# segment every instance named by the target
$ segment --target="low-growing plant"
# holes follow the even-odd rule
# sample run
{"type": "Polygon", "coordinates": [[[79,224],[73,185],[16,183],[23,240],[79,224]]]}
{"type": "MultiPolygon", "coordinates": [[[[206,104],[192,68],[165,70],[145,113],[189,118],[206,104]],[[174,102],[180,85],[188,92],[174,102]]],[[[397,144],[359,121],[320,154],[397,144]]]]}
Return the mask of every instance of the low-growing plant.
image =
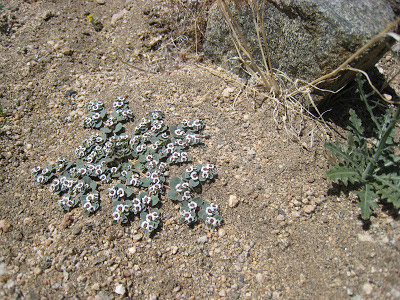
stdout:
{"type": "Polygon", "coordinates": [[[375,106],[371,105],[369,99],[375,92],[365,93],[363,89],[364,80],[357,76],[356,81],[358,85],[357,91],[365,105],[372,121],[374,128],[375,138],[367,138],[364,131],[361,120],[352,108],[350,111],[350,122],[348,136],[347,145],[343,145],[327,142],[325,146],[338,160],[337,166],[331,166],[325,176],[335,181],[340,180],[343,184],[347,186],[349,182],[352,184],[351,188],[358,197],[360,201],[358,205],[361,209],[361,217],[365,220],[369,219],[374,210],[378,206],[376,200],[379,198],[393,204],[396,208],[400,208],[400,169],[399,165],[400,157],[394,153],[396,147],[400,145],[394,141],[395,127],[400,118],[400,105],[394,108],[388,108],[383,116],[379,117],[374,112],[375,106]]]}
{"type": "MultiPolygon", "coordinates": [[[[83,127],[99,129],[101,133],[91,136],[75,149],[76,161],[59,158],[56,165],[33,168],[32,173],[36,184],[50,183],[50,190],[60,196],[59,205],[65,211],[69,211],[80,204],[87,215],[97,211],[100,206],[99,184],[113,184],[108,190],[108,196],[112,202],[112,222],[125,224],[129,223],[135,215],[139,216],[140,226],[148,236],[160,225],[159,201],[166,195],[166,172],[171,164],[181,165],[192,160],[186,151],[188,147],[201,143],[199,132],[205,127],[200,119],[192,120],[184,119],[179,125],[167,126],[164,121],[164,114],[157,110],[151,112],[138,123],[131,137],[126,134],[123,124],[135,118],[128,106],[128,100],[119,96],[113,103],[113,112],[108,115],[101,101],[90,101],[87,106],[89,114],[83,121],[83,127]]],[[[182,219],[188,223],[194,223],[200,218],[212,229],[221,223],[217,205],[203,200],[199,197],[194,197],[195,189],[204,182],[212,180],[217,174],[214,165],[208,164],[187,168],[181,178],[173,177],[170,181],[167,195],[172,200],[180,203],[182,219]]]]}

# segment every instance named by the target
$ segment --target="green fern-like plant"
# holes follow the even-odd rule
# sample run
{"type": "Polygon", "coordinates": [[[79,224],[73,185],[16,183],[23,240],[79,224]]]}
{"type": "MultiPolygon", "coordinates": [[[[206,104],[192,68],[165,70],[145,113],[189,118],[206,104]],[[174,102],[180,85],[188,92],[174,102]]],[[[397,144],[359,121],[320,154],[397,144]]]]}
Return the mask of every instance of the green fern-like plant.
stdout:
{"type": "Polygon", "coordinates": [[[368,94],[364,92],[363,85],[365,81],[359,77],[355,78],[358,85],[357,91],[365,105],[375,127],[374,131],[375,139],[368,139],[365,135],[363,126],[361,120],[352,108],[350,111],[350,121],[347,145],[341,145],[337,142],[335,143],[327,142],[325,146],[338,160],[338,164],[330,167],[326,174],[326,176],[336,182],[340,180],[346,187],[350,181],[354,192],[358,196],[360,201],[358,205],[361,209],[361,216],[364,220],[368,220],[373,212],[373,209],[377,207],[377,199],[381,199],[393,204],[396,208],[400,208],[400,167],[399,165],[400,157],[394,154],[394,149],[400,145],[394,141],[394,136],[396,124],[400,118],[400,106],[394,109],[388,108],[382,117],[376,116],[373,111],[375,107],[370,104],[368,100],[373,94],[373,92],[368,94]]]}

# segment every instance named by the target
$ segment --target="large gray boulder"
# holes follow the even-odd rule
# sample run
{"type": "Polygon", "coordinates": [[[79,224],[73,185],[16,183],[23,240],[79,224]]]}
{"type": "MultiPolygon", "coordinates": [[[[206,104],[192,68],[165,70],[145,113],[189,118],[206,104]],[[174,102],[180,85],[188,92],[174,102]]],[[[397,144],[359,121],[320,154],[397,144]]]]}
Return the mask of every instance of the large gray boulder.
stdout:
{"type": "MultiPolygon", "coordinates": [[[[273,67],[284,72],[294,79],[299,79],[309,82],[332,71],[395,19],[395,15],[389,3],[383,0],[270,0],[265,2],[264,11],[264,23],[273,67]]],[[[230,58],[237,56],[228,28],[225,23],[223,16],[215,2],[209,13],[204,46],[205,55],[218,63],[225,63],[227,67],[237,71],[238,62],[233,62],[230,58]]],[[[261,57],[258,47],[257,37],[254,28],[251,11],[244,6],[238,11],[232,6],[237,21],[253,52],[254,57],[261,61],[261,57]]],[[[354,67],[366,70],[372,67],[387,50],[386,44],[388,40],[382,40],[361,57],[351,64],[354,67]]],[[[352,79],[352,74],[348,72],[336,80],[323,83],[321,87],[336,90],[352,79]]]]}

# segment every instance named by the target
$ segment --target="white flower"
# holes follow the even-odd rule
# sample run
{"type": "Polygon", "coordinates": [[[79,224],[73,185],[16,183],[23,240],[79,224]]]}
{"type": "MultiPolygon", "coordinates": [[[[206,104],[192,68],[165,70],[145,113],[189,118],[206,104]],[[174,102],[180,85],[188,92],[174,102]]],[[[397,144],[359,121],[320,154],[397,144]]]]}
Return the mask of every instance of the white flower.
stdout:
{"type": "Polygon", "coordinates": [[[116,194],[116,190],[114,188],[110,188],[109,191],[108,196],[111,198],[115,196],[116,194]]]}
{"type": "Polygon", "coordinates": [[[43,183],[45,179],[43,175],[39,175],[38,177],[37,175],[36,181],[39,183],[43,183]]]}
{"type": "Polygon", "coordinates": [[[134,213],[139,213],[142,209],[141,205],[134,205],[133,208],[134,213]]]}
{"type": "Polygon", "coordinates": [[[188,203],[188,207],[191,209],[196,209],[198,205],[196,204],[198,203],[196,203],[192,201],[188,203]]]}
{"type": "Polygon", "coordinates": [[[125,211],[125,206],[122,204],[118,204],[116,207],[116,211],[120,212],[121,213],[125,211]]]}
{"type": "Polygon", "coordinates": [[[192,172],[190,175],[191,179],[194,180],[198,180],[198,176],[197,172],[192,172]]]}
{"type": "Polygon", "coordinates": [[[117,221],[119,220],[121,216],[119,212],[118,211],[114,211],[112,215],[114,220],[117,221]]]}
{"type": "Polygon", "coordinates": [[[95,121],[96,120],[100,118],[100,114],[98,113],[96,113],[92,115],[92,117],[95,121]]]}
{"type": "Polygon", "coordinates": [[[216,218],[212,217],[207,217],[205,222],[208,224],[213,225],[213,226],[217,225],[218,222],[216,218]]]}
{"type": "Polygon", "coordinates": [[[212,216],[214,211],[214,209],[213,208],[209,206],[210,207],[205,208],[205,212],[206,210],[207,215],[212,216]]]}
{"type": "Polygon", "coordinates": [[[218,209],[218,205],[213,203],[211,203],[210,206],[213,210],[217,210],[218,209]]]}
{"type": "Polygon", "coordinates": [[[144,196],[142,199],[142,203],[147,205],[148,204],[151,202],[151,197],[147,196],[144,196]]]}
{"type": "Polygon", "coordinates": [[[123,197],[125,193],[123,189],[122,188],[118,188],[117,192],[116,192],[118,196],[119,197],[123,197]]]}
{"type": "Polygon", "coordinates": [[[145,221],[143,221],[140,226],[140,227],[144,229],[148,229],[149,225],[149,222],[145,221]]]}

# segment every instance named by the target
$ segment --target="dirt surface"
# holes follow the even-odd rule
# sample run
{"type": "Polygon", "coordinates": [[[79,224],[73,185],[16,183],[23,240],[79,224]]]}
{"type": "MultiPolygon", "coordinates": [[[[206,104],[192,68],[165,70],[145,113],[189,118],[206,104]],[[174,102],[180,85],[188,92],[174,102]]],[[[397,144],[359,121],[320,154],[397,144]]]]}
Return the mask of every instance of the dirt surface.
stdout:
{"type": "MultiPolygon", "coordinates": [[[[0,24],[0,102],[3,106],[5,122],[0,139],[0,299],[177,299],[400,299],[400,227],[397,218],[378,208],[367,231],[360,220],[354,196],[324,178],[329,164],[323,146],[326,136],[320,125],[310,120],[304,120],[304,132],[299,140],[293,139],[276,121],[276,103],[260,99],[237,83],[239,79],[204,60],[192,37],[201,40],[200,31],[187,29],[201,24],[185,18],[183,1],[125,1],[117,0],[35,1],[2,1],[0,24]],[[126,94],[137,121],[155,108],[165,111],[167,124],[176,124],[184,118],[201,118],[207,126],[203,133],[204,145],[189,150],[195,163],[214,163],[219,175],[215,182],[204,185],[202,197],[219,205],[224,222],[218,230],[209,230],[202,224],[189,227],[180,221],[177,205],[164,198],[161,209],[163,225],[151,240],[143,236],[137,222],[130,226],[112,225],[111,204],[105,195],[107,186],[101,188],[101,210],[89,217],[78,207],[67,215],[59,209],[57,196],[44,187],[34,185],[30,171],[33,167],[54,163],[59,156],[74,158],[74,148],[95,131],[83,129],[81,125],[86,103],[91,100],[101,100],[111,109],[113,99],[126,94]],[[93,14],[92,24],[88,21],[87,14],[93,14]]],[[[382,63],[383,68],[394,65],[389,56],[382,63]]],[[[179,167],[170,169],[171,176],[182,173],[179,167]]],[[[132,124],[127,126],[127,134],[134,128],[132,124]]]]}

